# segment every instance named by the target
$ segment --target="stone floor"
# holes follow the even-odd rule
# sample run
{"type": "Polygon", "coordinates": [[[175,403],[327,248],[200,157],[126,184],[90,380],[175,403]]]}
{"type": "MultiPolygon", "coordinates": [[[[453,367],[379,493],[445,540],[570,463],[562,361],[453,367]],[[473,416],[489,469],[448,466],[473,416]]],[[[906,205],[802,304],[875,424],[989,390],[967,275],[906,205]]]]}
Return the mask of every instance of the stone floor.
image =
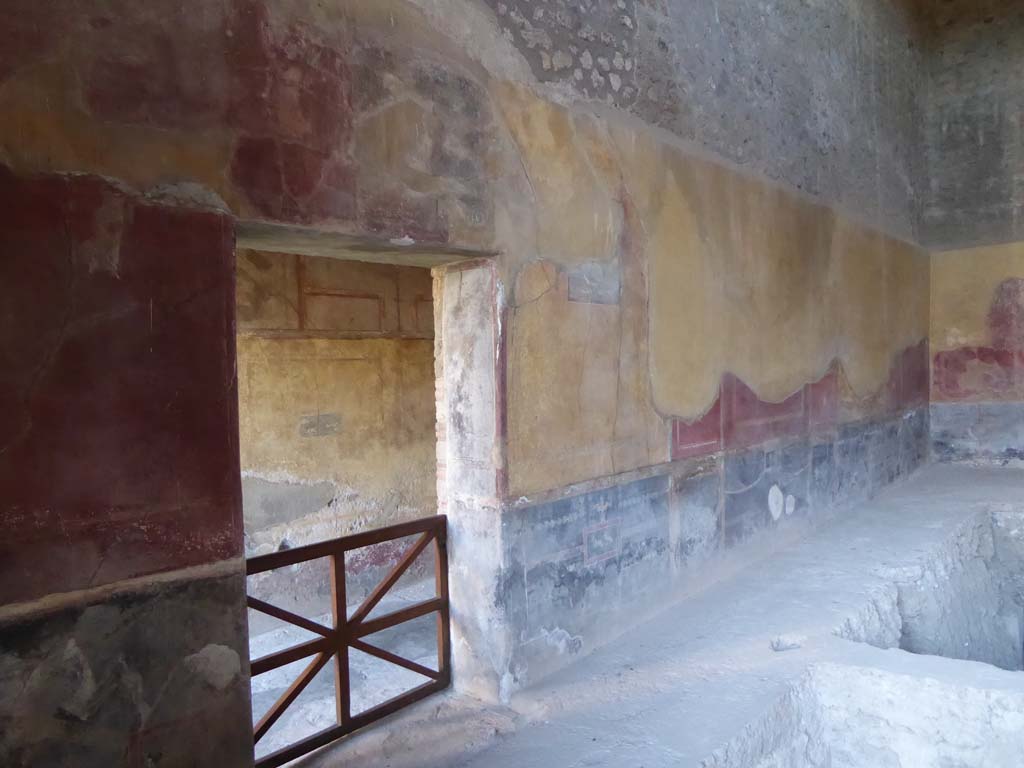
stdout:
{"type": "Polygon", "coordinates": [[[304,766],[374,765],[382,767],[541,768],[704,766],[711,768],[826,766],[833,768],[1015,767],[1024,763],[1024,675],[985,662],[1020,669],[1024,567],[1024,469],[936,465],[827,523],[796,544],[678,604],[512,700],[509,706],[487,706],[453,693],[431,699],[298,763],[304,766]]]}

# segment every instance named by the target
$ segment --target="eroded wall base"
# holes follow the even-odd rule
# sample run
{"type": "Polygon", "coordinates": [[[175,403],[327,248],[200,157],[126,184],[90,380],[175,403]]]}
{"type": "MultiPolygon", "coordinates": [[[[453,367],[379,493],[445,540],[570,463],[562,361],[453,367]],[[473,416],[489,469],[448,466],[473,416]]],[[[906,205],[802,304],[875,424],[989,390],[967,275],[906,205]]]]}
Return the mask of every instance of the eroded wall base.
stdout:
{"type": "Polygon", "coordinates": [[[672,600],[766,554],[807,530],[816,520],[870,496],[924,464],[928,454],[928,411],[922,407],[887,420],[844,425],[829,435],[774,442],[701,460],[677,462],[644,474],[613,478],[592,489],[578,489],[564,497],[520,506],[505,514],[500,539],[507,564],[495,601],[504,608],[509,632],[508,689],[525,687],[609,641],[640,620],[668,606],[672,600]]]}
{"type": "Polygon", "coordinates": [[[0,764],[7,766],[35,766],[89,768],[168,766],[242,767],[251,764],[252,748],[249,720],[248,652],[245,643],[244,577],[240,574],[164,584],[80,604],[0,626],[0,752],[0,764]]]}
{"type": "Polygon", "coordinates": [[[942,461],[976,461],[1006,463],[1024,460],[1024,403],[1012,402],[998,403],[934,403],[930,406],[932,430],[932,450],[936,459],[942,461]]]}

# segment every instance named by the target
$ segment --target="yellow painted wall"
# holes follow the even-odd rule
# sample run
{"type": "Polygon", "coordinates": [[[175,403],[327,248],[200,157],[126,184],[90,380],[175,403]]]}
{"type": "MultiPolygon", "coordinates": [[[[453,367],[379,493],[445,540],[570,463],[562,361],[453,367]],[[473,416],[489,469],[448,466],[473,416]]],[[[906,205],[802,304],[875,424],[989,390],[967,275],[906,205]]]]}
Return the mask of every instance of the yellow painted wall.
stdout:
{"type": "Polygon", "coordinates": [[[520,268],[514,283],[509,376],[509,472],[514,496],[668,460],[667,416],[693,420],[713,405],[723,373],[736,374],[764,400],[779,402],[824,374],[834,359],[841,363],[850,400],[869,402],[886,386],[895,356],[928,336],[928,256],[918,248],[883,235],[785,191],[657,141],[647,130],[600,122],[536,98],[525,89],[499,86],[494,91],[524,164],[534,198],[535,228],[524,234],[523,248],[539,257],[520,268]],[[622,288],[618,304],[571,302],[564,275],[587,261],[619,264],[622,288]]]}
{"type": "Polygon", "coordinates": [[[931,268],[931,343],[933,351],[949,350],[964,346],[983,346],[991,343],[988,315],[996,289],[1005,279],[1015,277],[1024,278],[1024,243],[1008,244],[937,253],[933,254],[931,268]]]}
{"type": "MultiPolygon", "coordinates": [[[[512,497],[667,461],[670,417],[693,419],[710,408],[723,373],[738,374],[763,400],[781,400],[840,360],[851,399],[868,403],[884,385],[894,357],[929,333],[927,255],[782,189],[699,157],[651,128],[587,104],[555,105],[530,88],[530,75],[493,25],[472,38],[473,48],[437,30],[435,11],[401,0],[323,4],[290,0],[274,5],[273,20],[280,29],[316,29],[321,40],[345,48],[355,31],[363,48],[381,56],[360,60],[350,99],[340,99],[337,119],[353,129],[335,150],[356,191],[356,214],[303,212],[311,222],[364,233],[366,207],[393,205],[401,219],[436,218],[448,226],[441,245],[495,250],[507,303],[507,476],[512,497]],[[618,302],[570,301],[569,273],[588,264],[613,265],[619,270],[618,302]]],[[[225,115],[211,113],[201,125],[111,119],[84,109],[82,74],[92,71],[98,31],[83,22],[42,59],[0,84],[0,158],[17,168],[96,171],[144,188],[183,181],[207,185],[240,217],[257,217],[261,213],[233,176],[232,159],[240,133],[225,115]]],[[[331,356],[322,345],[298,345],[307,386],[331,356]]],[[[302,125],[291,97],[273,105],[274,127],[302,125]]],[[[292,328],[286,292],[264,297],[279,323],[292,328]]],[[[212,13],[195,21],[210,41],[223,41],[223,29],[212,13]]],[[[240,353],[269,361],[269,342],[260,342],[240,353]]],[[[180,186],[172,193],[207,203],[211,195],[180,186]]],[[[240,296],[265,290],[255,278],[240,285],[240,296]]],[[[398,224],[387,236],[408,234],[398,224]]]]}
{"type": "Polygon", "coordinates": [[[297,256],[244,252],[239,255],[238,312],[239,317],[238,362],[241,467],[244,475],[282,483],[334,483],[336,498],[330,510],[289,522],[289,541],[322,539],[436,513],[434,350],[430,304],[431,279],[428,271],[325,259],[303,258],[306,323],[318,319],[317,328],[299,331],[297,256]]]}

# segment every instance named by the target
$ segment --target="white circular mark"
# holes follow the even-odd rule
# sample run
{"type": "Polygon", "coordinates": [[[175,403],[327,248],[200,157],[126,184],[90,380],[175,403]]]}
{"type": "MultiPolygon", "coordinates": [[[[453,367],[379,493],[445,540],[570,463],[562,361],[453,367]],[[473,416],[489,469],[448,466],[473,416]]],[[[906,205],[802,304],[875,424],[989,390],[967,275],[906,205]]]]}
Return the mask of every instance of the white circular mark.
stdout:
{"type": "Polygon", "coordinates": [[[796,504],[796,498],[792,495],[786,496],[785,511],[787,515],[792,515],[795,510],[796,504]]]}
{"type": "Polygon", "coordinates": [[[773,519],[777,521],[781,517],[784,506],[784,496],[782,491],[778,485],[773,485],[770,490],[768,496],[768,500],[769,510],[773,519]]]}
{"type": "Polygon", "coordinates": [[[189,671],[219,691],[225,690],[240,673],[240,660],[236,651],[226,646],[217,644],[209,644],[197,653],[185,657],[184,664],[189,671]]]}

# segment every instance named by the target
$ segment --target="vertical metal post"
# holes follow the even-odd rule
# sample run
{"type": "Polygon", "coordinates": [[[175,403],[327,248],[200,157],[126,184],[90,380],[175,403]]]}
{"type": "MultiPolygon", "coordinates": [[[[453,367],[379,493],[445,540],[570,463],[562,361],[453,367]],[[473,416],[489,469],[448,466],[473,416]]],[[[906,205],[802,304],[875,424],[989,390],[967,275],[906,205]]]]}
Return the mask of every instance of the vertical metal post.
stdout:
{"type": "Polygon", "coordinates": [[[337,717],[339,725],[346,726],[351,718],[348,628],[346,588],[345,559],[344,550],[330,556],[332,595],[332,609],[334,620],[335,675],[337,717]]]}
{"type": "Polygon", "coordinates": [[[434,538],[435,570],[435,593],[437,597],[444,599],[444,605],[437,613],[436,618],[438,671],[445,686],[451,681],[450,646],[450,613],[448,597],[447,527],[443,525],[436,530],[434,538]]]}

